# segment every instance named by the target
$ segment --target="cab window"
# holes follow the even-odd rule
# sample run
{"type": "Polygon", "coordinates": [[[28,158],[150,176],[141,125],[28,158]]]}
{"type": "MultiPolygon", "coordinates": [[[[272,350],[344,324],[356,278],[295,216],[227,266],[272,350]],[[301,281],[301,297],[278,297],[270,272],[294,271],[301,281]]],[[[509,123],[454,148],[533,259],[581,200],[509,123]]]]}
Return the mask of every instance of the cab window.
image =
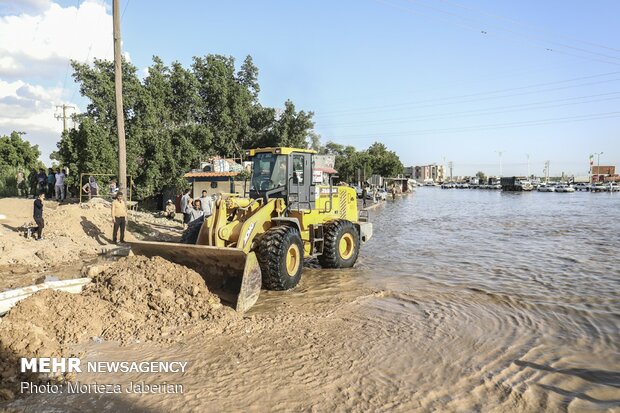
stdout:
{"type": "Polygon", "coordinates": [[[303,185],[304,181],[304,155],[293,155],[293,183],[296,184],[303,185]]]}

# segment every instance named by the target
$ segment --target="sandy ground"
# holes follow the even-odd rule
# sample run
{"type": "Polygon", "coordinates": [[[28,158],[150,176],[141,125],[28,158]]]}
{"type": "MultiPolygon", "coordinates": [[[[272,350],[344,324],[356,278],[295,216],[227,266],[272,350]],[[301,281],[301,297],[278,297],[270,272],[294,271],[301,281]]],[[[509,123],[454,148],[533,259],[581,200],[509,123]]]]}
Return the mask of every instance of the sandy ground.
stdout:
{"type": "MultiPolygon", "coordinates": [[[[4,218],[0,219],[0,291],[32,284],[46,275],[53,275],[60,279],[74,277],[79,274],[83,265],[92,261],[99,254],[113,252],[117,247],[111,243],[113,226],[109,203],[101,200],[96,200],[81,204],[59,204],[54,201],[45,201],[44,213],[45,227],[42,241],[27,238],[21,228],[29,224],[34,224],[32,217],[33,203],[32,199],[4,198],[0,200],[0,213],[4,218]]],[[[180,222],[173,222],[142,212],[130,212],[126,240],[142,239],[172,241],[178,239],[182,231],[180,222]]]]}

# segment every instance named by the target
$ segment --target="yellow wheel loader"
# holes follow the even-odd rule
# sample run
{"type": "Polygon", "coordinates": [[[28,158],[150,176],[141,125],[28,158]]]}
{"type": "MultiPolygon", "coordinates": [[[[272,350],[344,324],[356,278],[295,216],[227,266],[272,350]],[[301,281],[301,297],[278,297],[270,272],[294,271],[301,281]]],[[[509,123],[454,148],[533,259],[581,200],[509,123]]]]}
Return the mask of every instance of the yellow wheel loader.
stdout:
{"type": "Polygon", "coordinates": [[[233,194],[222,194],[217,197],[212,216],[191,222],[183,235],[180,243],[138,241],[130,242],[132,253],[149,256],[159,256],[194,269],[204,277],[210,290],[241,312],[246,311],[257,301],[261,288],[273,290],[287,290],[295,287],[300,281],[304,259],[316,256],[324,268],[351,268],[357,260],[361,243],[369,240],[372,235],[372,224],[358,214],[356,192],[352,187],[332,185],[333,175],[329,175],[329,183],[314,182],[314,177],[321,178],[321,172],[314,168],[314,150],[280,147],[249,150],[247,154],[253,162],[251,176],[243,197],[233,194]]]}

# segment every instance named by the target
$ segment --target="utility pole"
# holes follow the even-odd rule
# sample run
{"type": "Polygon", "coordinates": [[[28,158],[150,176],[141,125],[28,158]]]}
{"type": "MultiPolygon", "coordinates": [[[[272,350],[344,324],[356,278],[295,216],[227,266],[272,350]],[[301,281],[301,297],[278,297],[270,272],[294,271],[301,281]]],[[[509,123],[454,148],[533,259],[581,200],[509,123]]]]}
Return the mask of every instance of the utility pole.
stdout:
{"type": "Polygon", "coordinates": [[[454,162],[450,161],[449,160],[448,165],[450,172],[450,181],[453,181],[453,163],[454,162]]]}
{"type": "Polygon", "coordinates": [[[499,173],[500,179],[502,176],[502,151],[496,151],[497,154],[498,152],[499,158],[499,173]]]}
{"type": "Polygon", "coordinates": [[[604,152],[599,152],[601,153],[596,153],[597,157],[597,182],[601,181],[600,180],[600,174],[601,176],[600,167],[600,155],[604,154],[602,153],[604,152]]]}
{"type": "Polygon", "coordinates": [[[116,108],[118,139],[118,144],[119,190],[125,193],[127,188],[126,165],[126,152],[125,137],[124,116],[122,92],[122,69],[121,46],[120,21],[120,11],[119,0],[113,0],[113,29],[114,51],[115,85],[116,108]]]}
{"type": "Polygon", "coordinates": [[[59,120],[62,119],[63,121],[63,132],[67,132],[67,117],[68,119],[67,112],[66,114],[67,109],[75,109],[75,107],[70,105],[63,104],[61,105],[56,105],[56,109],[62,108],[62,115],[58,114],[55,115],[55,118],[59,120]]]}
{"type": "Polygon", "coordinates": [[[545,183],[548,183],[549,175],[549,168],[550,162],[548,159],[545,163],[545,183]]]}
{"type": "Polygon", "coordinates": [[[530,176],[530,154],[526,154],[527,160],[527,177],[529,180],[530,176]]]}

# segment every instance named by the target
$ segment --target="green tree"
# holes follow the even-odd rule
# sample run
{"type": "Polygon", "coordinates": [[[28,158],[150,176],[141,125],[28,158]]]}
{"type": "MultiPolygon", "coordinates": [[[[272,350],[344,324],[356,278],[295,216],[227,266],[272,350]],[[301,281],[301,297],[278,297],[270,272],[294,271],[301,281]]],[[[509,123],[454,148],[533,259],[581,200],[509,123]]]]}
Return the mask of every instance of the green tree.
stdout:
{"type": "MultiPolygon", "coordinates": [[[[292,101],[287,101],[282,115],[277,116],[274,108],[262,106],[257,99],[259,94],[258,71],[250,56],[246,57],[236,72],[234,57],[220,55],[208,55],[194,58],[189,69],[174,61],[169,67],[156,55],[143,81],[137,76],[137,68],[129,62],[122,61],[124,111],[126,135],[128,174],[133,176],[137,195],[150,196],[169,186],[178,187],[183,186],[183,174],[193,167],[197,167],[200,159],[213,155],[233,156],[242,154],[244,149],[262,146],[284,146],[307,147],[313,127],[312,112],[297,111],[292,101]]],[[[72,62],[74,79],[80,86],[80,92],[89,102],[85,112],[79,115],[80,127],[63,134],[54,157],[73,171],[84,172],[115,173],[117,166],[117,137],[114,86],[114,66],[112,62],[96,59],[92,65],[72,62]]]]}
{"type": "Polygon", "coordinates": [[[487,178],[484,172],[480,171],[478,171],[475,176],[478,178],[479,178],[480,182],[483,182],[487,180],[487,178]]]}
{"type": "Polygon", "coordinates": [[[378,174],[385,177],[393,177],[403,172],[404,167],[397,154],[393,151],[389,151],[383,143],[375,142],[368,148],[367,152],[372,170],[374,174],[378,174]]]}
{"type": "MultiPolygon", "coordinates": [[[[16,175],[18,171],[22,171],[26,180],[34,173],[45,166],[39,161],[40,151],[37,145],[32,145],[27,140],[23,139],[24,132],[19,132],[13,131],[9,136],[0,136],[0,196],[13,196],[17,194],[17,188],[16,175]]],[[[27,181],[24,181],[24,190],[28,186],[27,181]]]]}

